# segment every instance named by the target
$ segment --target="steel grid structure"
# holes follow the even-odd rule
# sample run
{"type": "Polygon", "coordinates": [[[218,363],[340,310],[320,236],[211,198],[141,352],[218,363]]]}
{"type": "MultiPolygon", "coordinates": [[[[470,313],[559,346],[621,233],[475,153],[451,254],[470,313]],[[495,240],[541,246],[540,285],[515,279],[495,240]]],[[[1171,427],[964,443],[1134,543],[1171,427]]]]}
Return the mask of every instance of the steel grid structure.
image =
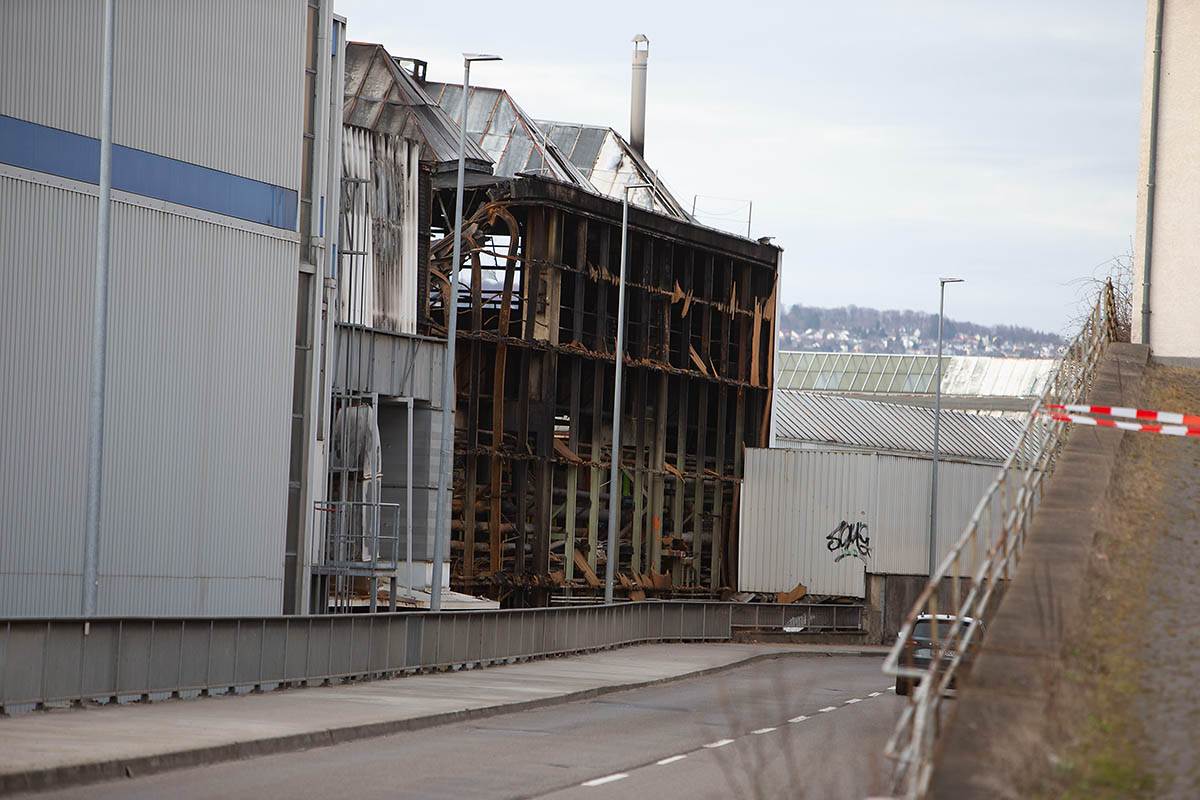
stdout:
{"type": "Polygon", "coordinates": [[[693,601],[648,602],[514,610],[459,611],[237,618],[100,618],[14,619],[0,622],[0,713],[58,705],[283,688],[318,682],[394,677],[417,670],[466,668],[650,642],[727,641],[735,628],[778,629],[788,623],[842,630],[861,628],[861,606],[746,604],[693,601]]]}
{"type": "Polygon", "coordinates": [[[893,792],[906,798],[921,798],[926,794],[933,771],[933,757],[941,730],[942,701],[962,666],[964,653],[978,646],[982,630],[999,604],[1008,581],[1013,577],[1035,509],[1067,436],[1069,426],[1036,413],[1046,403],[1075,404],[1086,395],[1109,342],[1113,340],[1115,312],[1112,284],[1102,290],[1080,333],[1068,347],[1044,391],[1032,407],[1015,446],[949,554],[942,561],[907,616],[897,640],[884,662],[885,673],[919,682],[884,751],[893,761],[893,792]],[[924,670],[900,663],[917,618],[921,614],[933,614],[932,639],[942,645],[924,670]],[[939,637],[938,614],[953,616],[947,633],[939,637]],[[954,653],[943,660],[940,652],[954,653]]]}

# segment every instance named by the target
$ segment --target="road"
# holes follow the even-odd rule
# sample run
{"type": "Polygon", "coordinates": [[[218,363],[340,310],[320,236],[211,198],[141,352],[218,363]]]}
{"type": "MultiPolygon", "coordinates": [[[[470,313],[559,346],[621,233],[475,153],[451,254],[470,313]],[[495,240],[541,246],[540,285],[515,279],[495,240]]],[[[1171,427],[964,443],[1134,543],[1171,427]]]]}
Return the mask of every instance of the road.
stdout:
{"type": "Polygon", "coordinates": [[[886,766],[881,749],[905,701],[894,696],[876,658],[782,656],[712,675],[605,695],[597,698],[335,746],[74,788],[39,796],[58,798],[170,798],[176,800],[207,798],[399,797],[412,798],[592,798],[636,796],[662,798],[862,798],[880,789],[886,766]]]}

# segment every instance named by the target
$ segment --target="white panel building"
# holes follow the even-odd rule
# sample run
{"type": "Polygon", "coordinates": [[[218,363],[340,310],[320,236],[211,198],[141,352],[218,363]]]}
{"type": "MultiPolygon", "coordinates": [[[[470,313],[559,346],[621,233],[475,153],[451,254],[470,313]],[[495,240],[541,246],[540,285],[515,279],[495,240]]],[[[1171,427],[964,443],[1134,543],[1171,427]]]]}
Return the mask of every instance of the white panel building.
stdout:
{"type": "MultiPolygon", "coordinates": [[[[776,388],[773,412],[775,448],[746,450],[738,548],[738,589],[766,593],[787,592],[802,583],[811,595],[861,597],[877,616],[876,631],[886,638],[893,633],[928,577],[934,409],[841,396],[833,393],[776,388]]],[[[961,535],[979,503],[1017,442],[1025,419],[943,409],[940,420],[936,558],[943,559],[961,535]]]]}
{"type": "Polygon", "coordinates": [[[1195,45],[1200,37],[1200,5],[1190,0],[1147,0],[1147,15],[1135,239],[1131,341],[1149,345],[1154,359],[1196,367],[1200,362],[1200,260],[1195,244],[1200,234],[1200,140],[1196,121],[1200,112],[1200,52],[1195,45]]]}

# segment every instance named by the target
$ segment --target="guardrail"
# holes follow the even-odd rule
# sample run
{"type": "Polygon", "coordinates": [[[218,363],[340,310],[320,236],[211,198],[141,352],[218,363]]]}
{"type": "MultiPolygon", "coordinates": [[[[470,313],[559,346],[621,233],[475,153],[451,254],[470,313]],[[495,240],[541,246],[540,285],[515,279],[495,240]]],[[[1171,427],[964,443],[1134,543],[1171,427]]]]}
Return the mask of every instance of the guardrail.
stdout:
{"type": "MultiPolygon", "coordinates": [[[[22,619],[0,621],[0,713],[32,707],[221,692],[254,691],[338,680],[394,677],[409,671],[478,666],[648,642],[728,641],[733,627],[780,627],[796,616],[825,619],[805,605],[745,604],[698,601],[649,601],[643,602],[558,608],[241,618],[172,618],[22,619]]],[[[838,607],[835,620],[842,626],[861,625],[861,606],[838,607]]]]}
{"type": "Polygon", "coordinates": [[[1067,348],[1043,394],[1033,406],[1014,449],[985,494],[963,532],[915,602],[899,632],[898,639],[885,660],[884,671],[909,683],[913,692],[884,751],[893,761],[893,793],[911,799],[925,796],[933,771],[933,755],[941,728],[942,703],[964,663],[964,655],[976,650],[989,617],[993,614],[1016,567],[1032,517],[1067,435],[1067,426],[1038,413],[1038,408],[1047,403],[1069,404],[1079,402],[1088,391],[1109,341],[1113,339],[1115,303],[1111,284],[1104,288],[1078,336],[1067,348]],[[933,615],[930,638],[936,643],[926,668],[914,667],[912,634],[918,615],[933,615]]]}

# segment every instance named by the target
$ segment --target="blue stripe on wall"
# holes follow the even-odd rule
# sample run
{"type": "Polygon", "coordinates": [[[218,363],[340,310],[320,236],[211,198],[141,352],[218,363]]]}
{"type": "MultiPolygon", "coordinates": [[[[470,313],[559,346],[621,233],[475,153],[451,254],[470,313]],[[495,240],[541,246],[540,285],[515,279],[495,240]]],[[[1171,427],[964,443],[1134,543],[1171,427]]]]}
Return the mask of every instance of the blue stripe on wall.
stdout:
{"type": "MultiPolygon", "coordinates": [[[[120,190],[291,231],[297,230],[298,192],[286,188],[115,144],[113,148],[113,188],[120,190]]],[[[99,182],[100,141],[96,139],[0,114],[0,162],[61,177],[94,184],[99,182]]]]}

